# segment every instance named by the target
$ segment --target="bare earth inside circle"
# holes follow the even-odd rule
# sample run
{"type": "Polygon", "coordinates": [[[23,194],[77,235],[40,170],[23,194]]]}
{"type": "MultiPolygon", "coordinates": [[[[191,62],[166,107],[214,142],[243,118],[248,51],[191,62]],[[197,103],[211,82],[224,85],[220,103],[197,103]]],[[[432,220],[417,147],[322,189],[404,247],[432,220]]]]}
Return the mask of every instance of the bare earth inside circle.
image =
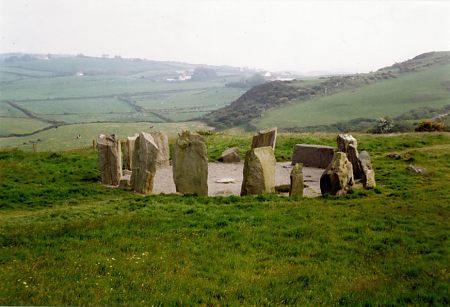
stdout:
{"type": "MultiPolygon", "coordinates": [[[[213,162],[208,164],[208,196],[223,196],[240,195],[243,176],[243,162],[237,163],[219,163],[213,162]],[[232,178],[235,182],[230,182],[232,178]],[[227,181],[222,183],[219,181],[227,181]]],[[[173,180],[172,166],[161,168],[157,170],[155,175],[153,193],[156,194],[169,194],[176,193],[175,186],[173,180]]],[[[320,177],[324,170],[320,168],[303,167],[303,173],[305,186],[304,193],[304,197],[316,197],[320,195],[320,177]]],[[[290,184],[290,174],[292,167],[291,162],[283,162],[276,165],[276,185],[283,185],[290,184]]]]}

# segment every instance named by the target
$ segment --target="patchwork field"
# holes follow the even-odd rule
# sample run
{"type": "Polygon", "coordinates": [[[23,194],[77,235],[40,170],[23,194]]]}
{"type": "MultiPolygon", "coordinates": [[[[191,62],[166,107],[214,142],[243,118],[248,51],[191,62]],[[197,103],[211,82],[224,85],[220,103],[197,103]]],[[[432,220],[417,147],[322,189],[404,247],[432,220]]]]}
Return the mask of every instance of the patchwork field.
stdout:
{"type": "MultiPolygon", "coordinates": [[[[370,151],[377,178],[377,188],[373,190],[356,190],[342,198],[326,197],[314,199],[290,198],[271,195],[240,197],[204,197],[169,195],[145,196],[100,186],[96,152],[88,149],[63,152],[48,152],[0,151],[0,300],[0,305],[75,305],[98,306],[127,305],[139,306],[160,305],[373,305],[444,306],[449,304],[450,226],[450,133],[424,133],[382,136],[356,135],[360,148],[370,151]],[[427,168],[429,175],[418,175],[404,169],[411,164],[427,168]],[[393,152],[400,154],[398,160],[387,156],[393,152]]],[[[335,134],[281,134],[277,140],[276,156],[278,161],[289,161],[294,143],[313,143],[334,145],[335,134]]],[[[210,134],[206,136],[210,161],[214,161],[225,147],[240,146],[242,154],[250,145],[251,135],[210,134]]]]}
{"type": "Polygon", "coordinates": [[[109,59],[69,56],[46,59],[7,61],[0,62],[0,117],[3,123],[0,132],[0,137],[18,133],[29,134],[39,130],[35,124],[39,122],[47,123],[49,127],[64,124],[110,122],[138,122],[159,123],[182,122],[198,118],[210,111],[224,106],[241,95],[246,90],[226,87],[225,83],[243,78],[250,72],[240,72],[237,68],[215,67],[218,76],[206,80],[184,81],[177,81],[180,76],[191,74],[198,68],[203,66],[178,63],[123,59],[109,59]],[[26,117],[31,124],[24,126],[22,120],[15,122],[16,117],[26,117]],[[16,126],[21,126],[20,129],[4,127],[12,123],[16,126]]]}

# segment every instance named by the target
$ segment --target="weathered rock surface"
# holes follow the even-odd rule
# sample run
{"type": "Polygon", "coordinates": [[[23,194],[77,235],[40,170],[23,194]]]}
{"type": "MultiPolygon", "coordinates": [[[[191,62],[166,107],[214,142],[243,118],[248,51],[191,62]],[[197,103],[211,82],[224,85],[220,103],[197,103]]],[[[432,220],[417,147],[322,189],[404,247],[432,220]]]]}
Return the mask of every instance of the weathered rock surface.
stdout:
{"type": "Polygon", "coordinates": [[[260,147],[252,149],[246,153],[245,162],[243,172],[243,180],[241,190],[241,195],[257,195],[265,193],[271,193],[275,192],[275,174],[276,160],[274,154],[273,148],[269,146],[264,147],[260,147]]]}
{"type": "Polygon", "coordinates": [[[158,153],[156,162],[156,166],[157,168],[164,167],[168,167],[170,164],[169,159],[170,161],[170,153],[169,149],[168,136],[164,133],[160,131],[150,132],[154,140],[154,141],[158,148],[158,153]]]}
{"type": "Polygon", "coordinates": [[[277,127],[273,128],[262,130],[258,132],[253,136],[251,149],[256,148],[270,146],[274,150],[275,150],[277,134],[277,127]]]}
{"type": "Polygon", "coordinates": [[[363,151],[359,153],[359,163],[361,167],[362,171],[362,183],[364,188],[368,189],[375,188],[376,186],[375,178],[375,174],[372,166],[370,156],[368,152],[367,151],[363,151]]]}
{"type": "Polygon", "coordinates": [[[133,167],[131,177],[131,186],[135,192],[145,194],[151,194],[153,190],[154,178],[156,171],[156,162],[159,149],[155,143],[153,137],[147,133],[141,132],[135,142],[133,157],[133,167]]]}
{"type": "Polygon", "coordinates": [[[292,165],[295,165],[297,163],[301,163],[305,166],[309,167],[326,168],[331,162],[333,158],[334,151],[334,147],[320,145],[300,144],[295,144],[292,159],[292,165]]]}
{"type": "Polygon", "coordinates": [[[349,144],[350,145],[353,145],[356,149],[357,147],[357,141],[352,135],[348,134],[339,134],[337,137],[336,142],[337,140],[337,146],[338,152],[342,152],[347,153],[349,144]]]}
{"type": "Polygon", "coordinates": [[[218,161],[225,163],[231,163],[240,162],[240,151],[238,147],[231,147],[233,148],[229,148],[224,151],[219,158],[218,161]]]}
{"type": "Polygon", "coordinates": [[[133,135],[135,136],[127,137],[126,143],[124,149],[123,165],[124,169],[132,170],[133,164],[133,158],[135,142],[138,136],[138,134],[133,135]]]}
{"type": "Polygon", "coordinates": [[[208,175],[208,165],[207,148],[205,143],[203,137],[198,134],[187,131],[183,131],[179,136],[174,146],[173,167],[173,177],[177,192],[184,194],[197,194],[203,196],[208,196],[208,187],[207,183],[208,175]]]}
{"type": "Polygon", "coordinates": [[[101,182],[106,185],[118,186],[122,175],[122,167],[121,150],[120,141],[116,139],[114,135],[108,135],[100,134],[97,139],[97,144],[99,165],[101,174],[101,182]]]}
{"type": "Polygon", "coordinates": [[[303,196],[303,191],[304,187],[303,178],[302,164],[296,163],[292,169],[291,171],[290,178],[290,185],[289,196],[303,196]]]}
{"type": "Polygon", "coordinates": [[[346,154],[342,152],[336,152],[333,157],[332,161],[322,175],[320,179],[320,188],[322,194],[341,195],[345,195],[354,183],[352,164],[350,162],[347,158],[346,154]]]}
{"type": "Polygon", "coordinates": [[[337,137],[337,144],[338,152],[342,152],[346,153],[348,159],[352,164],[353,170],[353,174],[355,179],[361,179],[363,175],[362,166],[361,168],[360,162],[358,158],[357,141],[352,135],[348,134],[339,134],[337,137]]]}

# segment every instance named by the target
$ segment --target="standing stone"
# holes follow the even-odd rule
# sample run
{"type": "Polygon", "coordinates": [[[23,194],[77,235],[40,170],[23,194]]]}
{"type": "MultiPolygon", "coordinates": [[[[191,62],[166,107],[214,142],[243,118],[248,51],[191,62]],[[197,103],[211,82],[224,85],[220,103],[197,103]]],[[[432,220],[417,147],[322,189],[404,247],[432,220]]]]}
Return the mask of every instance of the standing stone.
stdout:
{"type": "Polygon", "coordinates": [[[351,163],[353,168],[353,173],[354,179],[361,179],[363,172],[358,158],[357,141],[352,135],[348,134],[339,134],[337,137],[337,144],[338,152],[342,152],[346,153],[348,159],[351,163]]]}
{"type": "Polygon", "coordinates": [[[153,136],[154,141],[158,148],[159,149],[156,162],[156,167],[159,168],[164,167],[168,167],[169,165],[170,155],[168,139],[167,135],[165,133],[158,131],[157,131],[149,133],[153,136]]]}
{"type": "Polygon", "coordinates": [[[240,162],[240,151],[238,147],[231,147],[233,148],[229,148],[224,151],[219,158],[218,161],[225,163],[231,163],[240,162]]]}
{"type": "Polygon", "coordinates": [[[290,176],[290,185],[289,196],[303,196],[303,191],[304,187],[303,178],[302,164],[296,163],[292,169],[290,176]]]}
{"type": "Polygon", "coordinates": [[[295,165],[297,163],[301,163],[305,166],[310,167],[323,168],[325,169],[331,162],[333,158],[334,152],[334,148],[329,146],[318,145],[302,144],[296,144],[294,147],[292,159],[292,165],[295,165]]]}
{"type": "Polygon", "coordinates": [[[320,179],[320,188],[322,194],[341,195],[345,195],[354,183],[353,172],[352,164],[350,162],[347,158],[345,153],[341,152],[336,152],[333,157],[332,161],[322,175],[320,179]]]}
{"type": "Polygon", "coordinates": [[[132,170],[133,168],[133,156],[134,152],[135,142],[138,136],[138,134],[133,135],[135,136],[127,137],[127,138],[124,150],[123,165],[124,169],[132,170]]]}
{"type": "Polygon", "coordinates": [[[375,174],[372,166],[370,156],[368,152],[366,151],[362,151],[359,155],[359,160],[362,170],[362,179],[363,187],[367,189],[375,188],[376,186],[375,178],[375,174]]]}
{"type": "Polygon", "coordinates": [[[120,180],[119,184],[119,188],[126,189],[131,189],[131,171],[126,169],[124,171],[123,169],[123,174],[120,180]]]}
{"type": "Polygon", "coordinates": [[[121,152],[120,141],[114,137],[116,135],[108,135],[100,134],[97,139],[97,144],[99,165],[101,173],[101,182],[106,185],[118,186],[122,175],[122,167],[121,152]]]}
{"type": "Polygon", "coordinates": [[[246,153],[245,162],[243,172],[243,180],[241,190],[241,195],[257,195],[265,193],[275,193],[275,177],[276,161],[272,147],[267,146],[252,149],[246,153]]]}
{"type": "Polygon", "coordinates": [[[173,176],[177,192],[184,194],[197,194],[203,196],[208,196],[208,187],[207,183],[208,177],[208,165],[207,148],[205,143],[203,137],[198,134],[187,131],[183,131],[179,136],[174,146],[173,167],[173,176]]]}
{"type": "Polygon", "coordinates": [[[256,148],[270,146],[274,151],[275,149],[277,134],[277,127],[269,129],[263,130],[262,130],[258,132],[253,136],[251,149],[256,148]]]}
{"type": "Polygon", "coordinates": [[[131,186],[135,192],[143,194],[151,194],[153,190],[154,178],[156,171],[156,162],[158,151],[159,150],[151,135],[147,133],[141,132],[137,138],[134,145],[133,160],[133,167],[131,175],[131,186]]]}

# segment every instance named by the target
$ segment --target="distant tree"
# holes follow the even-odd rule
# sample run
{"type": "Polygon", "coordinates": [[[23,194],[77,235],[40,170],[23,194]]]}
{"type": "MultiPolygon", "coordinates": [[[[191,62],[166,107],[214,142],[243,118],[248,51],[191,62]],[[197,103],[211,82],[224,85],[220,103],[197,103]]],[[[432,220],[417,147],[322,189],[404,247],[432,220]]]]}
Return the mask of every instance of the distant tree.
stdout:
{"type": "Polygon", "coordinates": [[[382,117],[378,119],[375,129],[374,133],[384,134],[385,133],[391,133],[394,126],[394,121],[389,117],[382,117]]]}

